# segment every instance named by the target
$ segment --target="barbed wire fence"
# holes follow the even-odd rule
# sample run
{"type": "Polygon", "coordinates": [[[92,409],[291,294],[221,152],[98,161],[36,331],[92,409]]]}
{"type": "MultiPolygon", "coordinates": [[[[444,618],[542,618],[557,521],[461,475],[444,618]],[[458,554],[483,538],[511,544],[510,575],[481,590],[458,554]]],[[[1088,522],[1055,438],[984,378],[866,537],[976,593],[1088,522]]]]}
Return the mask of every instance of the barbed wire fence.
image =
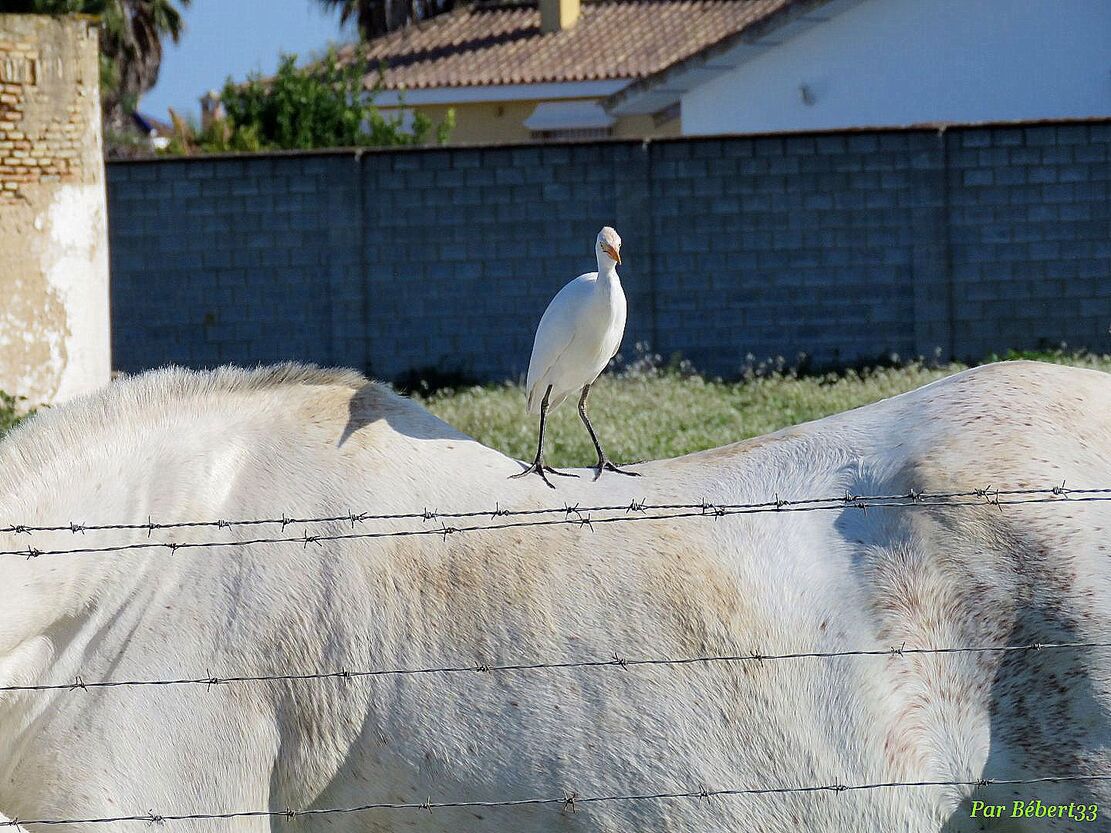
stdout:
{"type": "Polygon", "coordinates": [[[550,662],[524,661],[491,664],[458,662],[453,664],[413,668],[341,669],[264,674],[237,674],[138,679],[87,679],[79,674],[72,681],[53,683],[0,685],[0,693],[64,691],[175,686],[200,686],[210,689],[216,686],[278,682],[349,681],[364,678],[404,676],[466,674],[493,674],[590,669],[623,669],[657,666],[677,666],[776,662],[792,660],[867,658],[897,658],[915,656],[959,654],[998,654],[1111,649],[1111,637],[1106,641],[1084,641],[998,645],[947,646],[931,648],[898,646],[880,649],[858,649],[823,652],[807,651],[776,653],[753,652],[742,654],[675,657],[637,657],[615,652],[608,658],[550,662]]]}
{"type": "Polygon", "coordinates": [[[1111,502],[1111,488],[1075,489],[1060,485],[1047,488],[1003,489],[986,488],[960,492],[939,493],[911,492],[891,495],[854,495],[793,499],[779,498],[751,503],[713,503],[702,499],[697,502],[652,504],[635,500],[626,505],[572,506],[512,510],[500,508],[460,512],[424,511],[388,514],[350,513],[341,515],[301,518],[286,516],[272,518],[159,523],[149,520],[145,523],[94,524],[71,522],[63,525],[43,526],[12,524],[0,527],[0,533],[15,535],[68,532],[74,535],[102,531],[145,531],[150,539],[155,531],[210,528],[227,529],[279,524],[283,530],[292,525],[348,523],[351,527],[372,522],[410,520],[426,523],[440,521],[440,526],[338,533],[290,536],[200,541],[141,541],[108,546],[41,549],[30,546],[14,550],[0,550],[0,556],[15,556],[32,559],[44,556],[86,555],[161,549],[172,551],[294,543],[306,546],[328,542],[416,536],[437,536],[538,527],[578,526],[593,529],[595,524],[620,524],[641,521],[719,518],[742,515],[856,510],[969,508],[989,506],[1002,510],[1006,507],[1033,504],[1111,502]],[[448,520],[483,518],[532,518],[555,515],[544,520],[530,519],[487,524],[447,525],[448,520]]]}
{"type": "Polygon", "coordinates": [[[0,827],[26,825],[91,825],[128,822],[142,822],[148,825],[186,821],[258,818],[297,818],[368,812],[378,810],[431,812],[447,809],[501,808],[554,805],[573,812],[578,806],[604,803],[689,800],[706,801],[713,799],[797,794],[842,793],[892,789],[1006,786],[1026,786],[1040,784],[1111,782],[1111,774],[1079,774],[1012,779],[895,781],[852,784],[835,783],[816,785],[710,789],[704,786],[688,791],[653,792],[599,795],[571,793],[553,796],[483,801],[479,800],[405,802],[377,802],[344,807],[264,809],[203,813],[157,813],[152,810],[145,814],[65,819],[14,819],[0,822],[0,827]]]}
{"type": "MultiPolygon", "coordinates": [[[[706,500],[650,504],[645,500],[616,505],[546,507],[442,512],[429,510],[399,513],[350,513],[316,517],[288,516],[249,519],[130,523],[69,523],[62,525],[8,524],[0,527],[0,534],[33,537],[37,534],[107,532],[146,533],[147,540],[97,546],[0,550],[0,556],[34,559],[48,556],[91,555],[140,550],[204,550],[272,544],[319,545],[330,542],[413,536],[442,536],[535,527],[575,526],[592,530],[596,524],[724,518],[733,516],[827,511],[995,509],[1034,504],[1111,502],[1111,488],[1069,488],[1063,483],[1045,488],[996,489],[991,487],[942,493],[917,492],[790,499],[779,498],[749,503],[713,503],[706,500]],[[347,524],[352,531],[263,537],[198,541],[152,541],[155,532],[278,526],[283,533],[290,526],[308,527],[317,524],[347,524]],[[354,531],[359,525],[388,524],[401,521],[420,522],[418,528],[354,531]],[[488,518],[492,523],[456,523],[488,518]]],[[[49,692],[191,686],[210,690],[219,686],[300,682],[341,682],[402,675],[493,674],[626,669],[648,667],[880,658],[889,660],[918,655],[1098,651],[1111,649],[1111,636],[1104,640],[1003,645],[907,646],[834,651],[754,652],[738,654],[679,657],[634,657],[615,652],[610,657],[568,661],[518,661],[493,664],[460,662],[417,668],[316,669],[264,674],[183,675],[148,679],[86,679],[82,674],[67,682],[0,685],[0,694],[41,694],[49,692]]],[[[269,817],[286,819],[374,811],[432,811],[457,808],[504,808],[553,805],[572,812],[580,805],[619,802],[695,800],[915,788],[1010,786],[1073,782],[1092,783],[1111,781],[1111,773],[1087,772],[1009,779],[810,784],[752,787],[699,788],[686,791],[647,791],[625,794],[582,794],[473,801],[376,802],[344,807],[233,810],[228,812],[146,813],[105,817],[20,819],[0,820],[0,827],[78,825],[140,822],[148,824],[269,817]]]]}

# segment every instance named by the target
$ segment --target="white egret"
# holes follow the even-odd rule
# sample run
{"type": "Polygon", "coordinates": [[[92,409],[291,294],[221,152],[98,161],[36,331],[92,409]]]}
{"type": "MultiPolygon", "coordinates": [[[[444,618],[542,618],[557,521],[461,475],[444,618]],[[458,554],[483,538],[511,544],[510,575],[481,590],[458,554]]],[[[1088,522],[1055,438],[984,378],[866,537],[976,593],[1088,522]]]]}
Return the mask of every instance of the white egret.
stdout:
{"type": "Polygon", "coordinates": [[[581,390],[578,409],[598,455],[595,479],[605,470],[638,477],[636,472],[620,469],[609,460],[588,417],[586,403],[592,385],[618,350],[624,333],[627,305],[616,268],[620,263],[621,239],[614,229],[607,226],[602,229],[596,239],[597,272],[585,273],[566,284],[549,304],[537,328],[526,383],[528,413],[540,415],[538,442],[535,460],[527,469],[511,477],[520,477],[535,472],[551,487],[555,488],[545,475],[578,476],[556,470],[546,464],[544,456],[544,432],[548,412],[563,402],[570,394],[581,390]]]}

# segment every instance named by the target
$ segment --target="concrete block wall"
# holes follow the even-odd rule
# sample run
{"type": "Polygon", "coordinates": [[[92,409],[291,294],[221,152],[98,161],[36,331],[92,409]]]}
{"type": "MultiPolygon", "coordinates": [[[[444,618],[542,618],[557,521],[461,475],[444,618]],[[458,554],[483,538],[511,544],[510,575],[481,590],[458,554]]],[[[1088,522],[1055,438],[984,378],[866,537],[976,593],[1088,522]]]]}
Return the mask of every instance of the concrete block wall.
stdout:
{"type": "Polygon", "coordinates": [[[116,367],[129,372],[168,363],[199,367],[225,363],[256,364],[292,359],[362,365],[366,342],[360,263],[359,164],[351,154],[171,160],[148,164],[111,165],[110,204],[113,328],[116,367]]]}
{"type": "Polygon", "coordinates": [[[550,297],[566,280],[594,268],[593,241],[599,227],[613,223],[624,238],[622,278],[631,305],[625,352],[638,340],[665,354],[679,352],[709,373],[736,374],[746,359],[807,354],[819,366],[868,361],[890,354],[982,357],[989,352],[1057,344],[1111,351],[1111,253],[1108,248],[1108,122],[553,145],[304,154],[113,163],[109,169],[116,365],[132,371],[172,361],[197,366],[294,358],[359,367],[385,379],[432,371],[490,380],[517,378],[526,370],[534,328],[550,297]]]}
{"type": "Polygon", "coordinates": [[[1104,351],[1111,350],[1108,330],[1111,325],[1111,123],[1084,123],[957,131],[951,135],[948,150],[949,245],[954,293],[953,339],[957,353],[979,355],[1012,347],[1062,343],[1104,351]]]}
{"type": "Polygon", "coordinates": [[[747,352],[759,359],[780,354],[790,361],[803,352],[822,365],[868,360],[893,351],[907,357],[915,352],[913,271],[917,230],[913,213],[930,199],[917,182],[911,157],[924,154],[932,166],[930,134],[896,133],[711,140],[660,144],[652,170],[658,344],[665,349],[682,350],[697,365],[725,373],[737,372],[747,352]]]}

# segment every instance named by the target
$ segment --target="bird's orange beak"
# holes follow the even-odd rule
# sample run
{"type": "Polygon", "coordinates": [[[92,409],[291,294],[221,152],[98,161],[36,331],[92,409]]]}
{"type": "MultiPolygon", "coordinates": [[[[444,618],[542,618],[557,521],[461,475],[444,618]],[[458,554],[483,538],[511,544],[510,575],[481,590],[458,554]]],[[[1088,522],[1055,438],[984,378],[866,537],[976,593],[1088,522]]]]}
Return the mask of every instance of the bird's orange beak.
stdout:
{"type": "Polygon", "coordinates": [[[618,251],[614,248],[608,244],[603,244],[604,251],[612,258],[613,258],[619,266],[622,263],[620,255],[618,251]]]}

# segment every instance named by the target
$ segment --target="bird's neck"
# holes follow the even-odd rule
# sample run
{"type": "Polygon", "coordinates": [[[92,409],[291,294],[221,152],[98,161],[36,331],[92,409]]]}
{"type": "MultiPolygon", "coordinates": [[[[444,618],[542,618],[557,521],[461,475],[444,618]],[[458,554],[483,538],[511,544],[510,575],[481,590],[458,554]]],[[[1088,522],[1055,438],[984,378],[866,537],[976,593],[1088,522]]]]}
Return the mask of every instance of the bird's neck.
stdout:
{"type": "Polygon", "coordinates": [[[620,285],[619,278],[616,269],[616,263],[608,258],[599,258],[598,269],[597,288],[603,291],[609,291],[620,285]]]}

